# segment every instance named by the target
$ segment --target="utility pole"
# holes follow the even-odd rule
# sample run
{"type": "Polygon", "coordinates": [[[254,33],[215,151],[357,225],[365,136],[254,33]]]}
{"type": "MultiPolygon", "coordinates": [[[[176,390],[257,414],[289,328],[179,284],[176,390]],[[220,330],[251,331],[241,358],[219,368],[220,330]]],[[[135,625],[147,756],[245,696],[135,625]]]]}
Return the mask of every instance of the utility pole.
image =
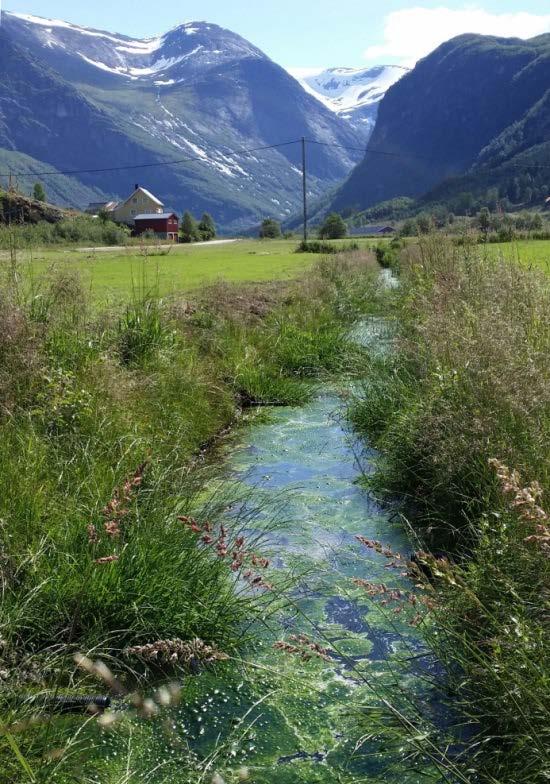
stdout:
{"type": "Polygon", "coordinates": [[[308,229],[307,222],[308,218],[307,213],[307,184],[306,161],[306,141],[305,137],[302,137],[302,167],[303,189],[303,234],[304,242],[308,242],[308,229]]]}

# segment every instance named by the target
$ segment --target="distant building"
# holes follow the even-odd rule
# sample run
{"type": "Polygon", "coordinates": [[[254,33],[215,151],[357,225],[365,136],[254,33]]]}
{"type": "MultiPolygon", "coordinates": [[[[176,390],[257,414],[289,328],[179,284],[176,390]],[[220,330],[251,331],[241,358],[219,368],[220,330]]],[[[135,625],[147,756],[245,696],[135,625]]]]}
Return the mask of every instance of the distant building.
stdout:
{"type": "Polygon", "coordinates": [[[118,205],[118,203],[114,201],[107,202],[102,202],[90,203],[86,209],[84,213],[96,216],[100,214],[103,211],[111,213],[115,210],[118,205]]]}
{"type": "Polygon", "coordinates": [[[147,213],[138,215],[133,219],[135,227],[135,235],[140,236],[148,230],[154,231],[158,238],[170,241],[177,242],[179,235],[179,220],[177,215],[171,211],[166,213],[147,213]]]}
{"type": "Polygon", "coordinates": [[[358,226],[350,227],[348,234],[351,236],[381,236],[393,234],[395,231],[394,227],[387,225],[382,225],[374,226],[371,225],[367,226],[358,226]]]}
{"type": "Polygon", "coordinates": [[[112,213],[115,222],[133,226],[136,216],[148,215],[155,214],[159,215],[163,214],[164,204],[148,190],[136,183],[133,193],[124,201],[119,203],[112,213]]]}

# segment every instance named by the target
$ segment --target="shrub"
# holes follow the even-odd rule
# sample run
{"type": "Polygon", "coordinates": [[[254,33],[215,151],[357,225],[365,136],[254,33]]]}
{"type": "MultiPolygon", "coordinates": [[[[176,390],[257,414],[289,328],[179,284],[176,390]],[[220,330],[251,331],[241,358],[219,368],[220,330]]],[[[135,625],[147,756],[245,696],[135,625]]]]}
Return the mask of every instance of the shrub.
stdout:
{"type": "Polygon", "coordinates": [[[375,253],[377,261],[383,268],[390,269],[395,272],[398,272],[400,268],[400,256],[403,245],[397,238],[388,243],[379,243],[375,248],[375,253]]]}
{"type": "Polygon", "coordinates": [[[326,218],[323,224],[319,230],[319,237],[322,239],[339,239],[344,238],[347,234],[347,226],[341,215],[337,213],[331,213],[326,218]]]}
{"type": "Polygon", "coordinates": [[[190,212],[186,211],[183,216],[180,231],[180,240],[184,243],[190,243],[198,241],[200,238],[199,228],[194,218],[190,212]]]}
{"type": "Polygon", "coordinates": [[[204,213],[198,225],[198,231],[202,241],[210,241],[216,238],[216,227],[214,221],[212,217],[209,213],[204,213]]]}
{"type": "Polygon", "coordinates": [[[296,250],[297,253],[310,253],[330,255],[333,254],[346,254],[360,249],[360,247],[358,243],[354,241],[348,243],[332,244],[329,242],[324,242],[317,240],[310,240],[306,241],[302,240],[296,250]]]}
{"type": "Polygon", "coordinates": [[[93,245],[122,245],[126,243],[130,235],[130,229],[113,223],[109,221],[105,222],[88,216],[77,216],[79,217],[63,220],[54,224],[43,221],[36,224],[29,224],[6,226],[0,226],[0,248],[9,248],[14,239],[18,247],[35,246],[54,244],[60,245],[86,243],[93,245]]]}
{"type": "Polygon", "coordinates": [[[280,222],[270,218],[265,218],[262,223],[259,232],[259,237],[262,239],[276,239],[280,238],[282,234],[280,222]]]}
{"type": "Polygon", "coordinates": [[[162,317],[159,302],[155,297],[146,296],[142,299],[138,299],[126,307],[124,315],[118,321],[118,349],[121,360],[125,365],[131,365],[144,363],[154,355],[157,350],[167,343],[169,335],[162,317]]]}

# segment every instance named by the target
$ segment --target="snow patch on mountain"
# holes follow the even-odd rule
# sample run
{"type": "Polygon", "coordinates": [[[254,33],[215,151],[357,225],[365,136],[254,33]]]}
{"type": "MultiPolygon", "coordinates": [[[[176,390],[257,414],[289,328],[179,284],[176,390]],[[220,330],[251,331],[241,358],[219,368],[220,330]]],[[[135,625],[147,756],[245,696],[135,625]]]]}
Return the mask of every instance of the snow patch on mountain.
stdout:
{"type": "MultiPolygon", "coordinates": [[[[173,73],[165,74],[173,69],[180,71],[188,62],[192,69],[219,64],[246,56],[261,57],[261,52],[237,35],[203,22],[188,22],[177,26],[164,35],[143,40],[86,28],[59,20],[42,18],[32,15],[5,11],[5,16],[25,26],[26,32],[48,49],[58,48],[63,49],[101,71],[123,79],[149,81],[156,78],[158,87],[176,84],[185,80],[172,78],[173,73]]],[[[180,77],[188,74],[183,72],[180,77]]]]}
{"type": "Polygon", "coordinates": [[[58,28],[67,30],[86,36],[104,39],[111,42],[123,45],[119,47],[120,51],[127,51],[132,53],[141,54],[152,53],[162,45],[163,38],[161,37],[143,40],[132,39],[125,36],[114,36],[108,33],[78,26],[61,20],[40,17],[28,14],[16,12],[5,12],[7,16],[11,16],[26,22],[46,28],[46,32],[53,34],[53,28],[58,28]],[[130,44],[130,48],[124,49],[123,46],[130,44]]]}
{"type": "Polygon", "coordinates": [[[303,76],[298,79],[302,85],[308,92],[316,97],[330,109],[338,114],[353,111],[360,107],[369,106],[380,102],[389,88],[407,73],[408,69],[399,66],[389,65],[385,65],[359,69],[349,68],[330,68],[313,75],[303,76]]]}

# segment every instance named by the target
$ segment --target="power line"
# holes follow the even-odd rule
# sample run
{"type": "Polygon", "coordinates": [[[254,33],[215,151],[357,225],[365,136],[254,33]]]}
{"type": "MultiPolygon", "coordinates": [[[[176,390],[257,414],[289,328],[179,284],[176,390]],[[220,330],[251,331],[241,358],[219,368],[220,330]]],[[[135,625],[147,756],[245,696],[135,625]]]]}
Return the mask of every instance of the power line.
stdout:
{"type": "Polygon", "coordinates": [[[433,162],[433,159],[430,159],[423,156],[409,155],[402,153],[378,150],[368,147],[358,147],[339,144],[335,143],[325,142],[310,139],[306,139],[307,143],[322,146],[339,148],[348,150],[361,152],[365,155],[369,153],[377,154],[385,156],[403,158],[410,157],[433,162]]]}
{"type": "MultiPolygon", "coordinates": [[[[442,162],[431,157],[376,149],[371,147],[360,147],[316,140],[307,138],[293,140],[251,148],[238,149],[226,151],[224,155],[234,156],[239,155],[250,155],[256,153],[305,143],[313,145],[359,152],[364,155],[369,154],[400,159],[418,160],[433,164],[442,162]]],[[[202,156],[195,156],[174,160],[169,160],[140,164],[88,169],[80,169],[57,171],[46,171],[30,173],[16,172],[15,171],[0,173],[0,177],[14,176],[23,179],[40,177],[71,176],[82,174],[99,174],[118,171],[135,171],[168,166],[177,166],[185,163],[196,162],[204,163],[210,160],[215,160],[211,153],[210,159],[206,154],[202,156]]],[[[550,164],[527,163],[523,164],[513,164],[504,162],[502,165],[510,169],[525,170],[550,170],[550,164]]]]}
{"type": "MultiPolygon", "coordinates": [[[[361,152],[364,154],[371,154],[406,159],[421,160],[430,163],[442,163],[442,161],[425,156],[380,150],[370,147],[362,148],[334,143],[326,142],[310,139],[306,139],[307,143],[320,146],[332,147],[361,152]]],[[[515,164],[503,162],[500,165],[522,170],[537,169],[550,169],[550,164],[539,164],[535,163],[515,164]]],[[[482,173],[488,169],[478,169],[476,173],[482,173]]],[[[464,176],[468,173],[464,173],[456,176],[464,176]]]]}
{"type": "MultiPolygon", "coordinates": [[[[11,175],[23,178],[54,176],[71,176],[79,174],[93,174],[106,173],[115,171],[138,170],[158,167],[178,165],[189,162],[205,162],[210,159],[201,156],[195,156],[176,160],[157,161],[153,163],[130,165],[92,169],[69,170],[63,171],[50,171],[36,172],[28,174],[13,172],[12,170],[11,175]]],[[[300,143],[301,140],[294,140],[285,142],[253,148],[226,151],[223,155],[247,155],[300,143]]],[[[0,173],[0,176],[8,177],[10,173],[0,173]]]]}

